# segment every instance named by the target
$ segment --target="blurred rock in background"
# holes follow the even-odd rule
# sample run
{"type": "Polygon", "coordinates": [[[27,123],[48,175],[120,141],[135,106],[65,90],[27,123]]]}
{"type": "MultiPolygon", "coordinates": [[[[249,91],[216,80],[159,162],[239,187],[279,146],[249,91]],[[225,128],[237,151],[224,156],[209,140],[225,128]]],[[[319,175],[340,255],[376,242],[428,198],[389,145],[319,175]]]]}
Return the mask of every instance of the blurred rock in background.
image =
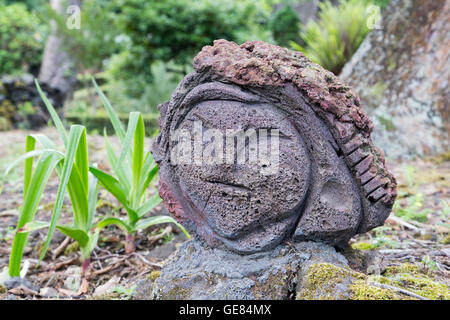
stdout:
{"type": "Polygon", "coordinates": [[[375,125],[373,137],[374,142],[383,149],[388,157],[397,158],[407,158],[441,153],[449,150],[450,112],[450,1],[442,0],[429,0],[425,1],[413,0],[392,0],[383,13],[379,29],[373,29],[366,38],[350,61],[345,66],[340,76],[342,80],[350,85],[361,97],[363,109],[368,112],[375,125]]]}

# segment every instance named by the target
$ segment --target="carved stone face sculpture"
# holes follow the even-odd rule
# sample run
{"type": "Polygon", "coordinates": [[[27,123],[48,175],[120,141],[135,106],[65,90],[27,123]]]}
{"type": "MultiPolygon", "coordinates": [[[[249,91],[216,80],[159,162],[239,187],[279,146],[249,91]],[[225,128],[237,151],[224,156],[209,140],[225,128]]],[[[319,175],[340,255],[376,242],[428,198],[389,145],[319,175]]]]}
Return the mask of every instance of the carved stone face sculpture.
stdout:
{"type": "Polygon", "coordinates": [[[204,47],[194,60],[194,71],[185,77],[172,96],[170,101],[160,105],[160,133],[154,141],[152,152],[160,167],[159,192],[170,212],[179,220],[214,246],[222,244],[237,252],[248,253],[269,249],[286,239],[322,241],[334,245],[343,245],[354,235],[382,225],[389,214],[396,196],[396,181],[385,167],[383,154],[372,143],[370,136],[372,124],[359,106],[359,98],[332,74],[310,61],[301,53],[257,41],[244,43],[240,46],[224,40],[218,40],[211,46],[204,47]]]}

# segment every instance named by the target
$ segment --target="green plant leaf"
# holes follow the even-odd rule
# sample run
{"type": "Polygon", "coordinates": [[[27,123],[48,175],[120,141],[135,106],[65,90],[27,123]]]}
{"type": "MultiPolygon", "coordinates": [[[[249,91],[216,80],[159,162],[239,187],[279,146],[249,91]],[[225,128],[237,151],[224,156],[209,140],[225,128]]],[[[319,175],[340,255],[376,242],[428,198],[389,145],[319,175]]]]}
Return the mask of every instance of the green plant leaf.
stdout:
{"type": "Polygon", "coordinates": [[[137,213],[127,205],[127,198],[123,189],[121,185],[117,179],[101,170],[98,169],[90,165],[90,171],[99,181],[104,188],[109,192],[123,205],[127,212],[131,221],[134,221],[138,219],[137,213]]]}
{"type": "MultiPolygon", "coordinates": [[[[26,197],[26,194],[29,186],[32,174],[32,169],[34,160],[33,157],[32,157],[25,160],[24,176],[23,191],[23,201],[26,197]]],[[[35,145],[36,141],[32,136],[27,136],[26,138],[26,142],[25,153],[31,152],[35,149],[35,145]]],[[[8,170],[8,168],[5,173],[5,177],[6,177],[8,170]]]]}
{"type": "Polygon", "coordinates": [[[109,217],[102,220],[98,223],[96,228],[100,230],[109,225],[115,225],[119,227],[121,229],[126,232],[132,232],[132,228],[127,224],[125,222],[118,218],[113,217],[109,217]]]}
{"type": "MultiPolygon", "coordinates": [[[[42,150],[36,150],[30,151],[24,154],[16,159],[8,166],[3,175],[3,179],[6,179],[12,169],[17,166],[23,161],[25,160],[24,181],[24,191],[28,190],[29,179],[31,178],[31,171],[33,163],[33,158],[47,153],[54,154],[61,159],[65,156],[61,152],[51,149],[44,149],[42,150]]],[[[24,195],[26,195],[26,191],[24,195]]]]}
{"type": "Polygon", "coordinates": [[[192,238],[191,237],[184,227],[176,221],[176,220],[169,216],[156,216],[144,219],[143,219],[136,223],[135,228],[134,226],[135,231],[145,229],[153,225],[165,223],[173,223],[185,234],[188,239],[192,238]]]}
{"type": "Polygon", "coordinates": [[[46,136],[42,134],[30,134],[31,138],[32,137],[41,144],[44,148],[48,149],[52,149],[57,150],[57,149],[54,143],[46,136]]]}
{"type": "Polygon", "coordinates": [[[92,78],[92,81],[96,90],[98,94],[101,98],[103,104],[110,119],[114,129],[117,135],[122,143],[125,138],[126,133],[119,118],[112,107],[108,100],[101,89],[98,86],[94,78],[92,78]]]}
{"type": "Polygon", "coordinates": [[[117,176],[119,181],[122,185],[123,186],[123,190],[130,190],[132,181],[132,174],[129,166],[116,166],[116,164],[118,160],[114,151],[107,137],[106,130],[105,128],[104,133],[104,135],[106,148],[108,159],[114,171],[117,176]]]}
{"type": "Polygon", "coordinates": [[[68,142],[68,138],[67,133],[62,122],[54,108],[41,89],[37,79],[35,79],[35,84],[40,95],[49,112],[54,123],[65,146],[67,147],[68,142]]]}
{"type": "Polygon", "coordinates": [[[133,138],[135,134],[136,129],[140,114],[139,112],[131,112],[130,115],[126,134],[125,138],[122,144],[122,150],[118,160],[115,166],[115,168],[121,166],[127,154],[132,152],[132,144],[133,138]]]}
{"type": "MultiPolygon", "coordinates": [[[[136,208],[139,204],[141,196],[139,192],[141,183],[142,171],[144,159],[144,142],[145,132],[144,123],[141,115],[139,112],[135,130],[134,137],[134,144],[132,153],[133,155],[132,167],[133,177],[133,182],[130,201],[133,208],[136,208]]],[[[133,117],[130,113],[130,122],[133,117]]]]}
{"type": "Polygon", "coordinates": [[[74,166],[70,175],[68,183],[68,190],[71,201],[73,207],[74,219],[74,224],[78,227],[86,231],[88,227],[89,206],[88,208],[88,195],[86,192],[84,183],[83,183],[80,175],[78,169],[74,166]]]}
{"type": "Polygon", "coordinates": [[[66,191],[70,176],[72,172],[73,166],[75,161],[75,157],[81,137],[85,134],[85,127],[78,125],[73,125],[70,130],[69,135],[68,143],[63,167],[61,175],[61,181],[58,189],[53,212],[47,238],[40,256],[41,261],[44,257],[49,245],[58,220],[60,215],[66,191]]]}
{"type": "Polygon", "coordinates": [[[17,232],[18,233],[27,233],[33,231],[38,230],[49,227],[50,223],[49,222],[37,221],[31,221],[27,223],[23,226],[24,227],[18,229],[17,232]]]}
{"type": "Polygon", "coordinates": [[[75,165],[79,173],[80,177],[85,189],[84,193],[86,194],[88,193],[89,183],[89,179],[88,175],[89,171],[89,165],[87,145],[86,136],[86,131],[84,130],[81,137],[80,136],[80,141],[76,152],[75,165]]]}
{"type": "Polygon", "coordinates": [[[147,173],[143,173],[143,176],[147,178],[143,181],[143,182],[140,187],[140,194],[144,194],[149,185],[157,175],[158,173],[158,166],[156,165],[147,173]]]}
{"type": "Polygon", "coordinates": [[[80,247],[84,247],[88,245],[89,239],[89,235],[83,230],[70,226],[58,225],[57,228],[64,234],[75,240],[79,243],[80,247]]]}
{"type": "MultiPolygon", "coordinates": [[[[33,174],[32,174],[21,211],[17,225],[17,229],[21,228],[27,223],[33,220],[38,205],[46,185],[51,174],[61,159],[54,154],[47,152],[42,155],[39,159],[33,174]]],[[[13,241],[10,258],[9,267],[9,272],[11,276],[20,276],[20,267],[23,253],[23,249],[26,243],[28,233],[16,233],[13,241]]]]}
{"type": "MultiPolygon", "coordinates": [[[[100,230],[96,229],[93,234],[92,233],[89,237],[89,240],[87,246],[88,247],[87,249],[89,253],[89,257],[91,253],[94,250],[97,245],[100,232],[100,230]]],[[[87,256],[86,258],[88,258],[87,256]]]]}
{"type": "Polygon", "coordinates": [[[89,177],[90,181],[89,183],[88,202],[89,214],[87,226],[90,229],[92,225],[95,213],[98,195],[99,185],[99,181],[90,171],[89,173],[89,177]]]}
{"type": "Polygon", "coordinates": [[[155,195],[144,203],[137,211],[138,217],[141,218],[146,215],[149,211],[162,202],[162,200],[159,195],[160,194],[155,194],[155,195]]]}

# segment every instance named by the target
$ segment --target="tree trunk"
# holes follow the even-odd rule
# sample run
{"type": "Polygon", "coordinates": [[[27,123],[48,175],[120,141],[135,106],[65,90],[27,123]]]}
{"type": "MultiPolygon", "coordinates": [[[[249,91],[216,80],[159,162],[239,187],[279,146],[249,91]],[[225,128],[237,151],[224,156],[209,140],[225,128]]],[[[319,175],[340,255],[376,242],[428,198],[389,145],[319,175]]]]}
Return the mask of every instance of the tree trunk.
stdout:
{"type": "MultiPolygon", "coordinates": [[[[76,64],[64,50],[63,45],[63,40],[58,33],[56,22],[51,20],[51,33],[46,42],[43,58],[38,79],[40,83],[45,84],[50,88],[59,90],[64,99],[72,93],[74,86],[76,82],[77,72],[76,64]]],[[[68,6],[73,5],[81,7],[82,0],[71,0],[67,1],[61,0],[50,0],[51,8],[60,14],[65,15],[68,6]]]]}

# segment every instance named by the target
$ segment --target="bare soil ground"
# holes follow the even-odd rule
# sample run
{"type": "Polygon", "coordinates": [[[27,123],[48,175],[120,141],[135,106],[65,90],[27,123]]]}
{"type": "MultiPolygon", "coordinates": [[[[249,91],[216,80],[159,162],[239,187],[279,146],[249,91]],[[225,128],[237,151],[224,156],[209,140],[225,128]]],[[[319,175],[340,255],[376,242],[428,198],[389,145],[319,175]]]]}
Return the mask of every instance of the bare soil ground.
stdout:
{"type": "MultiPolygon", "coordinates": [[[[118,229],[112,226],[102,231],[98,245],[92,256],[92,271],[88,284],[81,281],[79,270],[79,255],[76,245],[59,232],[55,233],[49,252],[43,262],[36,268],[40,251],[46,235],[46,230],[31,232],[25,251],[23,260],[30,264],[26,277],[34,286],[30,289],[0,290],[0,299],[41,299],[58,297],[63,298],[105,298],[106,292],[115,298],[126,299],[132,298],[134,286],[137,280],[152,276],[152,272],[160,270],[162,262],[187,238],[180,232],[167,223],[140,232],[137,238],[136,252],[128,256],[124,254],[124,236],[118,229]]],[[[399,196],[394,212],[383,227],[377,228],[366,234],[355,236],[350,242],[351,247],[376,258],[371,260],[371,265],[377,267],[378,271],[368,270],[366,265],[365,272],[382,272],[387,267],[410,263],[415,264],[442,283],[450,285],[450,241],[449,237],[450,223],[450,160],[448,154],[437,157],[404,161],[388,161],[388,167],[394,172],[399,184],[399,196]]],[[[22,166],[18,166],[11,174],[0,197],[0,271],[8,265],[9,255],[22,200],[22,166]]],[[[7,132],[0,132],[0,167],[1,173],[24,149],[26,131],[16,130],[7,132]]],[[[50,219],[58,185],[58,178],[55,174],[50,180],[37,212],[37,216],[41,221],[50,219]]],[[[91,162],[97,163],[102,169],[108,169],[108,165],[103,138],[97,135],[90,135],[88,139],[91,162]]],[[[99,215],[126,215],[115,199],[101,188],[97,210],[99,215]]],[[[69,201],[67,199],[61,218],[62,222],[70,222],[71,216],[69,201]]],[[[59,141],[56,131],[50,127],[40,131],[55,141],[59,141]]],[[[150,214],[154,215],[169,214],[161,204],[150,214]]],[[[150,194],[157,192],[154,185],[149,190],[150,194]]],[[[118,143],[113,136],[111,142],[118,143]]],[[[355,261],[355,269],[360,268],[355,261]]],[[[150,146],[150,139],[145,145],[150,146]]]]}

